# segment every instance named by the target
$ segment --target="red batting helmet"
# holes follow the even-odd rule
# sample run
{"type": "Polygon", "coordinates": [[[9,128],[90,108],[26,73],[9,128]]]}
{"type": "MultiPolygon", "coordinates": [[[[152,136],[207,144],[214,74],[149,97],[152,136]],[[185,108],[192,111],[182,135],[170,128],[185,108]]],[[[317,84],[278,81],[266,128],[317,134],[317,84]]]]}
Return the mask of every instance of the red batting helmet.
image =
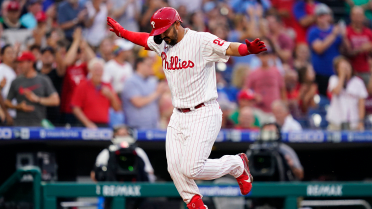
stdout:
{"type": "Polygon", "coordinates": [[[167,30],[174,22],[178,20],[178,21],[182,22],[182,21],[178,13],[174,8],[170,7],[163,7],[156,11],[151,18],[151,22],[152,30],[150,34],[152,36],[154,36],[159,35],[167,30]]]}

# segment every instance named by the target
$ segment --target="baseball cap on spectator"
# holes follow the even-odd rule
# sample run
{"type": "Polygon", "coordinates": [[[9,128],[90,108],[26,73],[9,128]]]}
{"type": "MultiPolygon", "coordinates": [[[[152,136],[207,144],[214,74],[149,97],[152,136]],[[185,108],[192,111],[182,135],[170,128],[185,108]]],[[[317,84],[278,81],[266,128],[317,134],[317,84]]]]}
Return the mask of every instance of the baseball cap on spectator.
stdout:
{"type": "Polygon", "coordinates": [[[116,55],[117,55],[121,52],[123,51],[127,51],[133,49],[134,45],[132,42],[122,39],[118,39],[116,40],[115,40],[113,49],[113,53],[116,55]]]}
{"type": "Polygon", "coordinates": [[[35,16],[35,18],[39,24],[39,22],[44,22],[48,19],[47,18],[46,14],[42,11],[38,12],[35,16]]]}
{"type": "Polygon", "coordinates": [[[24,51],[17,59],[18,62],[26,61],[30,61],[35,62],[36,60],[34,54],[29,51],[24,51]]]}
{"type": "Polygon", "coordinates": [[[255,95],[253,91],[249,89],[245,90],[243,90],[238,93],[238,100],[245,99],[249,100],[253,100],[255,99],[255,95]]]}
{"type": "Polygon", "coordinates": [[[18,2],[14,1],[10,1],[7,6],[7,11],[18,11],[20,8],[20,6],[18,2]]]}
{"type": "Polygon", "coordinates": [[[53,48],[49,46],[46,47],[41,50],[41,54],[43,54],[48,51],[53,54],[55,53],[53,52],[55,52],[53,48]]]}
{"type": "Polygon", "coordinates": [[[318,16],[326,14],[331,14],[332,12],[330,8],[325,4],[321,3],[320,3],[316,5],[315,10],[315,14],[318,16]]]}

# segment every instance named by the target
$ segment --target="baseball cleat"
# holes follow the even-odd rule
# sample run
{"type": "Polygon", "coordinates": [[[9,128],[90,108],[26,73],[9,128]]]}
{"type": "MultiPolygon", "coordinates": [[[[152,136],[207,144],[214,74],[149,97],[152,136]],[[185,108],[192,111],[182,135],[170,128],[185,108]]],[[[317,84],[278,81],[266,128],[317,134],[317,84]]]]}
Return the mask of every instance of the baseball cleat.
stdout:
{"type": "Polygon", "coordinates": [[[244,170],[242,175],[237,178],[236,179],[239,185],[242,195],[246,195],[251,191],[252,187],[253,177],[250,172],[249,169],[249,161],[245,153],[240,153],[239,156],[242,160],[244,165],[244,170]]]}
{"type": "Polygon", "coordinates": [[[188,209],[207,209],[209,208],[205,205],[204,204],[201,197],[199,195],[195,195],[191,200],[187,206],[188,209]]]}

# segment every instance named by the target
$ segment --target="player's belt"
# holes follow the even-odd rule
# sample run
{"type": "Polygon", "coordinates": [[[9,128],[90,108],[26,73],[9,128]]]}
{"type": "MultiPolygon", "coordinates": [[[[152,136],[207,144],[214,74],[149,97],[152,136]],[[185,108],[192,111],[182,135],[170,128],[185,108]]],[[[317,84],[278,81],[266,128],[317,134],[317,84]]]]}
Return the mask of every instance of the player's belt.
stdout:
{"type": "Polygon", "coordinates": [[[202,107],[206,105],[203,103],[200,104],[192,108],[176,108],[181,112],[186,113],[191,111],[202,107]]]}

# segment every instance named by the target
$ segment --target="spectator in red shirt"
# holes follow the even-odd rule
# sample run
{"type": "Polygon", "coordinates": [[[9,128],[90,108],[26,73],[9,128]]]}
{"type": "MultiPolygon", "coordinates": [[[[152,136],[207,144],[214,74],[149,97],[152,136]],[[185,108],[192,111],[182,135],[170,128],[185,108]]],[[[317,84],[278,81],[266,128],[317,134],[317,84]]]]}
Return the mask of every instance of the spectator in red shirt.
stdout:
{"type": "Polygon", "coordinates": [[[255,116],[253,112],[253,109],[247,106],[247,107],[242,108],[239,115],[239,122],[236,126],[235,129],[242,130],[259,130],[259,127],[254,125],[255,121],[255,116]]]}
{"type": "Polygon", "coordinates": [[[88,68],[91,74],[91,79],[82,81],[77,87],[74,92],[71,103],[72,109],[73,107],[73,112],[77,119],[87,128],[108,127],[109,119],[109,108],[112,107],[115,111],[119,111],[121,109],[121,105],[119,99],[115,93],[111,85],[107,83],[102,82],[102,78],[104,66],[104,60],[100,58],[93,58],[89,63],[88,68]]]}
{"type": "Polygon", "coordinates": [[[368,59],[370,58],[369,53],[372,52],[372,31],[364,26],[365,18],[364,11],[362,7],[357,6],[352,8],[351,13],[351,22],[349,26],[348,26],[346,30],[347,44],[346,43],[347,48],[347,52],[349,56],[351,64],[357,75],[362,78],[365,84],[368,85],[370,74],[368,59]]]}
{"type": "Polygon", "coordinates": [[[266,19],[268,23],[268,29],[269,34],[266,35],[271,39],[271,40],[274,44],[275,50],[276,51],[278,56],[282,61],[284,63],[292,64],[292,57],[295,44],[293,40],[285,33],[283,25],[279,16],[274,15],[270,15],[266,17],[266,19]]]}
{"type": "Polygon", "coordinates": [[[270,66],[269,62],[275,54],[271,45],[269,41],[265,41],[267,52],[258,54],[257,55],[261,62],[262,66],[254,70],[250,73],[246,79],[245,83],[244,88],[248,89],[252,89],[262,100],[256,103],[257,110],[256,113],[259,118],[260,123],[264,123],[269,122],[272,117],[271,108],[271,103],[276,100],[281,99],[286,101],[286,91],[283,78],[276,66],[270,66]]]}
{"type": "Polygon", "coordinates": [[[293,28],[295,19],[292,12],[292,8],[295,2],[295,0],[271,0],[272,6],[275,11],[282,19],[286,27],[288,27],[293,28]]]}
{"type": "Polygon", "coordinates": [[[82,38],[82,33],[81,28],[77,28],[74,32],[73,36],[74,40],[66,54],[64,58],[63,66],[66,69],[64,73],[64,79],[62,87],[61,98],[61,112],[62,122],[66,124],[67,123],[73,125],[77,123],[77,120],[72,112],[71,101],[73,93],[75,89],[79,84],[82,80],[86,79],[88,72],[86,61],[87,62],[96,56],[93,51],[82,38]]]}

